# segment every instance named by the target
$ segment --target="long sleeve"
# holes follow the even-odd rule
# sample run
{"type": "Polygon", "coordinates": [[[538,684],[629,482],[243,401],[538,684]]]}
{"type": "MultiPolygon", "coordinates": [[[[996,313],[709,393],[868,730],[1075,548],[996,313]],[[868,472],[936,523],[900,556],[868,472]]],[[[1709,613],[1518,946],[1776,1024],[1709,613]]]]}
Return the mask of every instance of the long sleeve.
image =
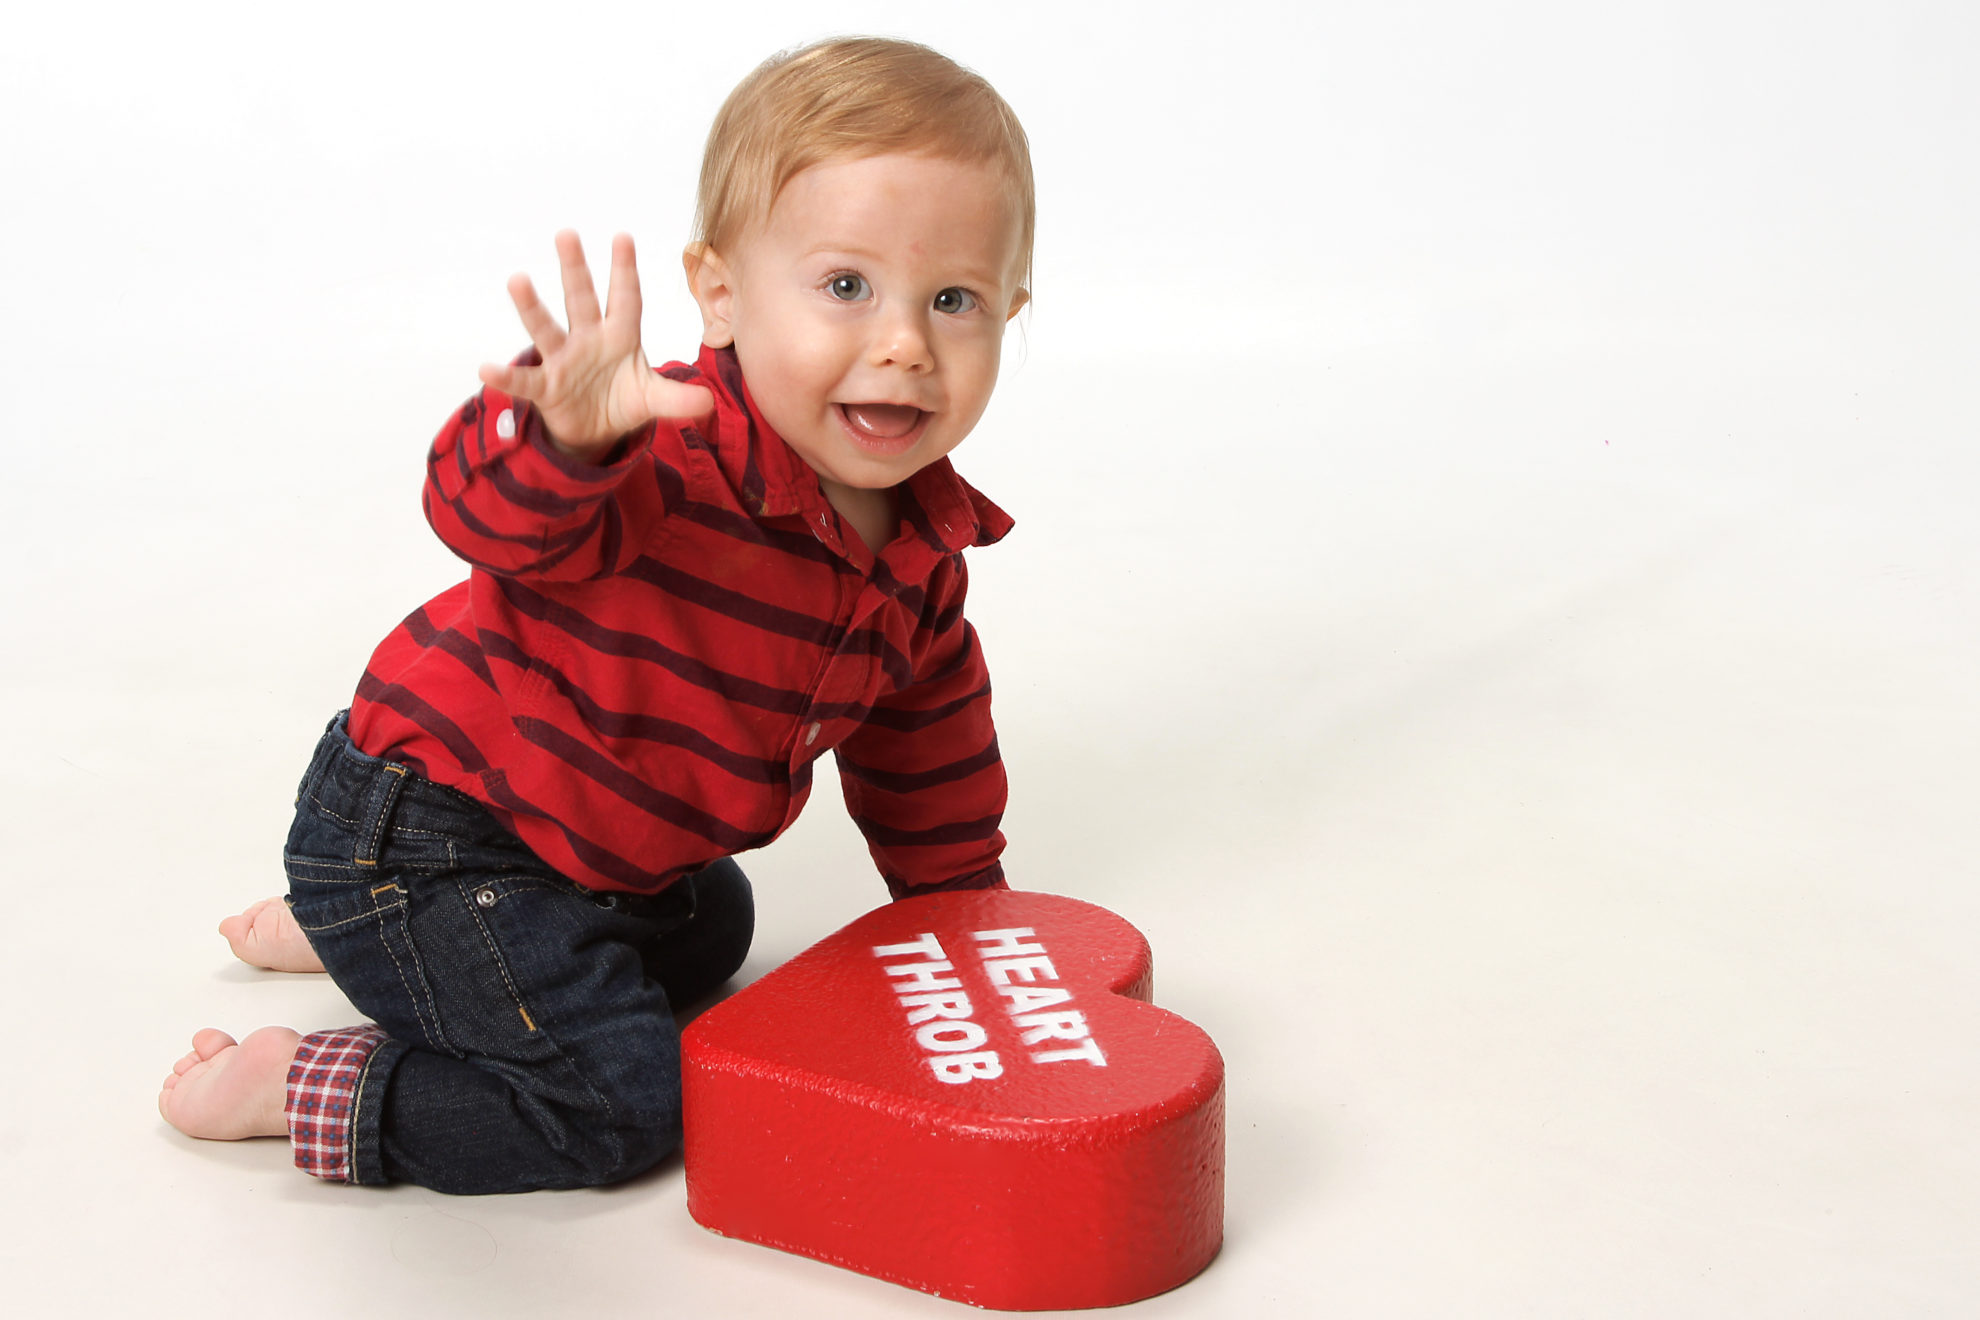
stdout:
{"type": "Polygon", "coordinates": [[[894,893],[1000,883],[1004,792],[982,655],[963,615],[963,548],[994,543],[1011,520],[959,479],[945,459],[914,474],[902,512],[917,534],[898,536],[874,563],[855,563],[828,543],[832,509],[816,476],[753,410],[732,349],[705,349],[695,364],[667,364],[662,373],[709,387],[715,412],[703,420],[662,422],[628,439],[597,468],[571,462],[550,445],[528,404],[491,389],[468,401],[435,440],[424,500],[441,540],[475,567],[468,579],[419,607],[376,648],[352,704],[351,735],[365,753],[392,758],[483,803],[550,866],[592,888],[650,893],[712,860],[768,844],[792,823],[808,794],[818,745],[839,748],[848,803],[894,893]]]}
{"type": "Polygon", "coordinates": [[[430,525],[448,548],[471,565],[502,576],[571,581],[607,576],[618,570],[633,538],[627,535],[628,525],[665,514],[660,483],[636,480],[657,431],[652,423],[620,443],[603,465],[586,464],[563,455],[550,441],[533,406],[486,387],[464,404],[440,431],[430,451],[423,505],[430,525]]]}
{"type": "Polygon", "coordinates": [[[860,728],[836,749],[845,801],[894,897],[948,889],[1005,887],[1000,857],[1005,841],[1000,828],[1008,787],[992,720],[990,682],[980,643],[962,611],[967,578],[961,554],[955,554],[931,578],[923,615],[926,643],[914,658],[914,680],[876,704],[860,728]]]}

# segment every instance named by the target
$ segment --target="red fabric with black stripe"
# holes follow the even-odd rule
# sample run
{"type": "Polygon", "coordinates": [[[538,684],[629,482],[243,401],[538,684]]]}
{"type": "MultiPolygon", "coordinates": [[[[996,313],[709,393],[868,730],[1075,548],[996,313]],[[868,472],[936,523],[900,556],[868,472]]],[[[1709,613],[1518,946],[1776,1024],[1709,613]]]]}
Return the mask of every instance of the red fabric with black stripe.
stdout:
{"type": "Polygon", "coordinates": [[[1012,521],[939,459],[902,486],[900,534],[875,557],[830,507],[815,475],[755,412],[732,350],[704,350],[696,365],[668,364],[663,374],[710,387],[717,410],[695,423],[660,422],[631,437],[599,467],[557,453],[529,405],[488,388],[465,404],[433,442],[424,505],[438,536],[473,567],[470,578],[417,610],[374,652],[353,705],[350,732],[361,751],[396,760],[482,801],[552,866],[591,888],[650,891],[716,858],[767,844],[794,820],[810,789],[812,759],[836,751],[848,806],[894,896],[940,888],[1000,886],[1006,782],[992,725],[987,667],[963,609],[967,578],[961,550],[1001,539],[1012,521]]]}

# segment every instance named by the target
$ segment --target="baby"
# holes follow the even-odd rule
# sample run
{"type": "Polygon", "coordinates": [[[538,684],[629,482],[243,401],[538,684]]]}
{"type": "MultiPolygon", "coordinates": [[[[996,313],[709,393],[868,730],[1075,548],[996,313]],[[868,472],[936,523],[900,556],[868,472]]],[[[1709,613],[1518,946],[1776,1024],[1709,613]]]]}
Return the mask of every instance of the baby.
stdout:
{"type": "Polygon", "coordinates": [[[1028,148],[1018,120],[987,82],[920,45],[851,38],[772,58],[731,93],[709,134],[685,270],[705,328],[698,360],[651,369],[640,343],[640,294],[631,239],[617,238],[602,310],[576,235],[557,236],[567,324],[560,326],[522,275],[508,289],[534,347],[507,367],[482,367],[483,389],[444,426],[431,450],[424,500],[432,527],[471,567],[470,579],[419,608],[374,652],[350,709],[331,722],[303,779],[285,856],[291,891],[221,923],[238,956],[267,968],[327,971],[370,1023],[334,1031],[199,1032],[158,1097],[164,1118],[193,1137],[289,1136],[299,1168],[326,1179],[487,1193],[622,1181],[665,1157],[680,1141],[679,1047],[672,1009],[711,991],[740,967],[753,929],[752,891],[731,856],[777,838],[805,803],[815,757],[834,750],[846,801],[893,896],[1002,885],[1004,786],[983,656],[964,614],[964,548],[999,540],[1011,520],[957,476],[946,457],[976,425],[995,386],[1004,326],[1026,302],[1034,211],[1028,148]]]}

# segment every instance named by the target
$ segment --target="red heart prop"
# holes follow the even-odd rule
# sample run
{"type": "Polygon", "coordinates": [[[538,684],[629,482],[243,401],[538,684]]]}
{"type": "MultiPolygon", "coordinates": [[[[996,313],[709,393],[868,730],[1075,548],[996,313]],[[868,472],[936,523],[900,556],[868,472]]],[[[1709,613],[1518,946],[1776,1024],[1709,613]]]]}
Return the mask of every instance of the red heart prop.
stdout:
{"type": "Polygon", "coordinates": [[[961,891],[907,899],[870,912],[702,1015],[684,1035],[685,1160],[690,1214],[705,1227],[975,1305],[1016,1311],[1122,1305],[1178,1286],[1205,1268],[1221,1245],[1224,1147],[1223,1060],[1206,1033],[1152,1003],[1149,945],[1132,925],[1103,908],[1056,895],[1003,891],[961,891]]]}

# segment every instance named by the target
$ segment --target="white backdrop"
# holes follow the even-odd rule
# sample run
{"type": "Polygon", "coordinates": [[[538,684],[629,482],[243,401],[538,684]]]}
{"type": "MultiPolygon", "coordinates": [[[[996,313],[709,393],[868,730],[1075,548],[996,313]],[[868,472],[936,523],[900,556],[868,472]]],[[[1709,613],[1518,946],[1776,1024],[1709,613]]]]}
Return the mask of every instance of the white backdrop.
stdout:
{"type": "MultiPolygon", "coordinates": [[[[654,360],[691,355],[698,327],[678,274],[702,136],[727,88],[773,49],[840,31],[923,39],[990,77],[1030,129],[1041,196],[1034,304],[1012,333],[1000,393],[957,465],[1020,520],[1010,540],[973,558],[973,610],[997,675],[1015,882],[1113,906],[1154,941],[1160,999],[1213,1032],[1232,1069],[1228,1249],[1204,1278],[1141,1309],[1173,1315],[1970,1315],[1980,1304],[1980,991],[1971,817],[1980,777],[1977,310],[1980,306],[1980,11],[1962,3],[1379,4],[397,4],[36,7],[0,38],[0,278],[13,505],[1,528],[6,845],[16,867],[1,973],[21,1045],[0,1108],[5,1273],[30,1314],[255,1312],[307,1260],[342,1252],[376,1273],[366,1304],[389,1313],[933,1314],[948,1304],[705,1235],[685,1219],[678,1166],[613,1193],[472,1201],[319,1187],[288,1171],[278,1146],[187,1143],[150,1112],[156,1084],[194,1027],[338,1021],[334,989],[228,966],[212,922],[276,888],[293,778],[379,636],[460,572],[418,515],[424,445],[488,361],[522,344],[502,283],[518,267],[554,288],[553,231],[640,239],[654,360]]],[[[751,865],[764,915],[751,977],[885,897],[825,782],[803,824],[751,865]]]]}

